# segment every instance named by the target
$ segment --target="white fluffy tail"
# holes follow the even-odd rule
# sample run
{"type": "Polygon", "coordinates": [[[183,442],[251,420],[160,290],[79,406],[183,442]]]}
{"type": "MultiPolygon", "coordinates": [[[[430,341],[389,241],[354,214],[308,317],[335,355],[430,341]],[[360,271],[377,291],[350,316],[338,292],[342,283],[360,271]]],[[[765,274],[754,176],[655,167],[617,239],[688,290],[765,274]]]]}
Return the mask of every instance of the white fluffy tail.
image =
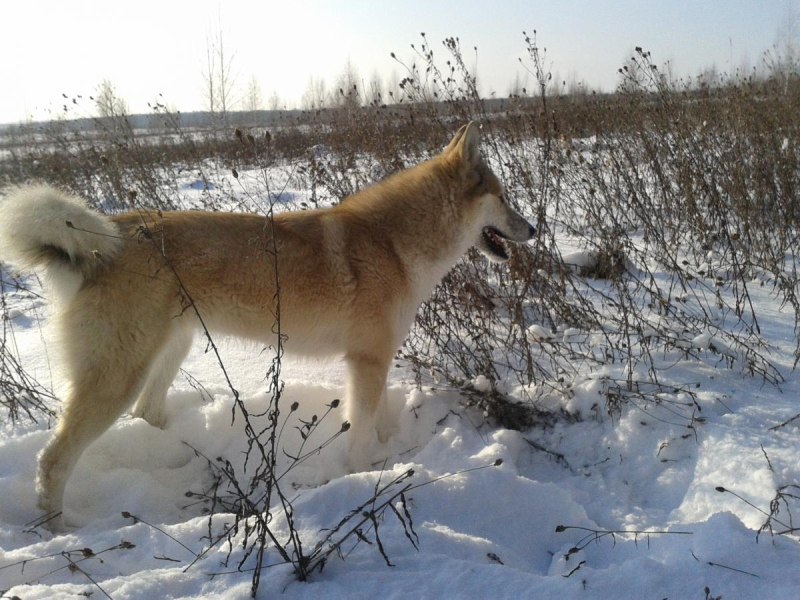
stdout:
{"type": "Polygon", "coordinates": [[[43,269],[57,289],[67,294],[78,287],[82,281],[93,276],[96,270],[111,260],[118,253],[121,243],[118,228],[111,220],[88,207],[84,200],[46,185],[40,185],[16,189],[0,202],[0,261],[11,263],[22,269],[43,269]]]}

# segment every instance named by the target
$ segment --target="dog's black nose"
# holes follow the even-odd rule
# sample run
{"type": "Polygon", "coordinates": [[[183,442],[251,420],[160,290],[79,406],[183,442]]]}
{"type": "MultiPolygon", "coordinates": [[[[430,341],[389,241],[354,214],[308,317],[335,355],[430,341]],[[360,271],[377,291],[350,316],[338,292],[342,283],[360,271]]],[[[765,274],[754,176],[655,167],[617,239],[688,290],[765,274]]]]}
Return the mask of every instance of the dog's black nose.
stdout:
{"type": "Polygon", "coordinates": [[[529,223],[528,222],[529,228],[529,238],[533,238],[536,233],[536,230],[534,226],[529,223]]]}

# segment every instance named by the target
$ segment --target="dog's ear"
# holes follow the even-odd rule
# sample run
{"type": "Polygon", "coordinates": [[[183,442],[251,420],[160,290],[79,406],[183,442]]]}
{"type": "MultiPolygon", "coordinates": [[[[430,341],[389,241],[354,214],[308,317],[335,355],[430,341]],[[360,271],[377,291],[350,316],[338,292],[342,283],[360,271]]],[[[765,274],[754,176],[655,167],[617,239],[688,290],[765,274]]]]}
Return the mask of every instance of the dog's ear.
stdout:
{"type": "Polygon", "coordinates": [[[475,167],[481,162],[480,149],[480,141],[479,126],[473,121],[459,129],[445,150],[443,154],[471,169],[475,167]]]}
{"type": "Polygon", "coordinates": [[[462,125],[458,130],[447,146],[441,154],[446,155],[451,154],[461,139],[468,126],[469,125],[462,125]]]}

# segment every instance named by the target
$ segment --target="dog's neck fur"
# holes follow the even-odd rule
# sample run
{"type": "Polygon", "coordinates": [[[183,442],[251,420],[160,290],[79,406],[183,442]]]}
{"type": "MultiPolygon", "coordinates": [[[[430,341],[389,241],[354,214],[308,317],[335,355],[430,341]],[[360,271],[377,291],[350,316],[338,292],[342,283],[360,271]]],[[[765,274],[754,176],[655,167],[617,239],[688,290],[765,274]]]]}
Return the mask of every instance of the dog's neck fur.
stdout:
{"type": "Polygon", "coordinates": [[[378,224],[393,229],[392,240],[374,240],[376,247],[387,251],[386,244],[391,243],[391,250],[403,264],[414,285],[414,296],[422,302],[458,260],[477,240],[481,230],[471,231],[464,228],[464,184],[445,160],[445,156],[439,156],[412,168],[398,173],[381,182],[367,188],[348,198],[335,209],[348,215],[348,221],[358,227],[362,232],[381,231],[383,227],[372,227],[378,224]]]}

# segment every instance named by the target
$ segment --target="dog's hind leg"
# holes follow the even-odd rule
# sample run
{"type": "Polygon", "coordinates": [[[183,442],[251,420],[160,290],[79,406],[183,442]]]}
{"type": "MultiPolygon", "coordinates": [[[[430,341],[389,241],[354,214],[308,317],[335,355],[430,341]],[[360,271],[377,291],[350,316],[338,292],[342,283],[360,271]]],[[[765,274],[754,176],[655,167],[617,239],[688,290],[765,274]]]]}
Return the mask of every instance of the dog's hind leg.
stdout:
{"type": "Polygon", "coordinates": [[[89,445],[110,427],[119,416],[127,409],[143,386],[150,367],[169,333],[169,325],[152,323],[145,329],[137,319],[115,322],[104,315],[96,313],[86,316],[88,310],[72,311],[70,318],[62,320],[67,374],[71,384],[57,427],[51,440],[38,456],[37,489],[39,507],[47,514],[55,517],[48,524],[51,529],[60,529],[63,525],[63,497],[66,483],[80,456],[89,445]]]}
{"type": "MultiPolygon", "coordinates": [[[[64,409],[52,438],[38,457],[37,490],[40,508],[46,513],[56,515],[62,512],[64,490],[68,479],[77,461],[85,449],[98,437],[109,428],[128,406],[144,378],[144,369],[130,370],[125,374],[110,373],[105,366],[88,365],[86,374],[74,383],[66,400],[64,409]]],[[[51,524],[54,529],[60,528],[61,518],[51,524]]]]}
{"type": "Polygon", "coordinates": [[[369,354],[351,354],[345,356],[348,369],[347,392],[347,416],[350,423],[348,457],[348,466],[353,471],[370,469],[372,454],[378,438],[378,419],[384,416],[385,409],[382,405],[385,401],[386,381],[392,354],[388,353],[384,356],[369,354]]]}
{"type": "Polygon", "coordinates": [[[181,326],[176,328],[154,361],[144,387],[132,411],[132,415],[143,419],[155,427],[163,428],[166,424],[165,405],[166,395],[182,364],[191,347],[193,332],[189,327],[181,326]]]}

